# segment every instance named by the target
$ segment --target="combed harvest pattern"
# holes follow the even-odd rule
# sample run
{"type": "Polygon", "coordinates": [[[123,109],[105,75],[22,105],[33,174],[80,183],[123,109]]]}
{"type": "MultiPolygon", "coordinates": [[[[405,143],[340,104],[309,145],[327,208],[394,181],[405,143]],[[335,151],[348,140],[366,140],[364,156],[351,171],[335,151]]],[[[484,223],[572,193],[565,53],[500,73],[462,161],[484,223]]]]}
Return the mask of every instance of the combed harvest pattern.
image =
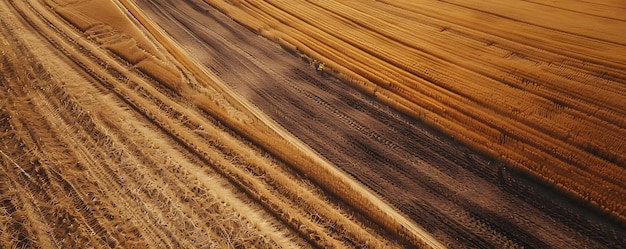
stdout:
{"type": "MultiPolygon", "coordinates": [[[[421,241],[429,235],[398,237],[352,209],[352,205],[341,201],[319,187],[298,171],[241,135],[256,131],[267,142],[278,146],[272,152],[288,160],[300,159],[303,166],[317,156],[294,148],[288,134],[279,134],[213,84],[203,74],[197,77],[169,53],[176,50],[167,43],[157,43],[117,1],[51,1],[12,1],[0,3],[1,45],[0,160],[0,247],[15,248],[241,248],[345,248],[360,245],[368,247],[438,246],[437,241],[421,241]]],[[[403,219],[391,219],[386,216],[399,215],[350,179],[345,179],[343,193],[366,203],[393,226],[403,219]]],[[[343,175],[332,175],[322,163],[309,162],[328,180],[343,179],[343,175]]],[[[410,231],[418,226],[408,223],[396,226],[410,231]]]]}
{"type": "Polygon", "coordinates": [[[512,3],[496,1],[377,1],[357,1],[239,1],[232,3],[216,0],[206,0],[245,25],[293,50],[306,54],[325,64],[324,69],[336,74],[391,106],[454,137],[472,148],[505,161],[532,176],[622,221],[626,221],[626,178],[626,63],[626,39],[618,33],[626,27],[626,22],[619,14],[626,7],[620,4],[566,3],[560,5],[539,1],[521,1],[512,3]]]}
{"type": "Polygon", "coordinates": [[[529,248],[621,248],[626,242],[626,37],[620,34],[626,29],[626,6],[620,1],[594,1],[397,0],[0,0],[0,248],[529,248]]]}

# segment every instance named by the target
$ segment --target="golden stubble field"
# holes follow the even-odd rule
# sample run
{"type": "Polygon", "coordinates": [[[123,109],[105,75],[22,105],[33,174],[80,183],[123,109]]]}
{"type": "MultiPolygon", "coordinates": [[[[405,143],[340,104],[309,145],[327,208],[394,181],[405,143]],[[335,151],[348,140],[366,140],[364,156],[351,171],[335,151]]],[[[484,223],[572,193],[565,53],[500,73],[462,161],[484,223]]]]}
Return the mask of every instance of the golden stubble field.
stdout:
{"type": "Polygon", "coordinates": [[[626,77],[626,38],[620,34],[626,26],[623,15],[626,5],[620,2],[582,2],[516,1],[504,3],[500,1],[370,1],[366,4],[361,1],[236,1],[206,0],[240,22],[289,49],[312,56],[324,70],[334,74],[396,109],[413,117],[457,139],[471,148],[500,159],[538,180],[619,220],[626,221],[626,189],[624,185],[626,174],[626,77]]]}
{"type": "MultiPolygon", "coordinates": [[[[132,0],[54,0],[0,2],[0,163],[0,247],[73,248],[77,247],[170,248],[345,248],[444,247],[455,243],[443,243],[386,201],[384,191],[368,189],[348,174],[340,170],[258,108],[203,65],[163,29],[132,0]]],[[[338,77],[360,91],[468,147],[509,167],[502,175],[522,174],[551,188],[621,226],[626,220],[626,116],[626,39],[618,33],[626,27],[622,14],[626,9],[622,2],[555,2],[538,0],[501,3],[497,1],[327,1],[282,0],[256,1],[188,0],[168,4],[209,4],[250,29],[308,60],[318,70],[338,77]]],[[[492,237],[474,231],[492,245],[541,245],[541,234],[519,235],[495,227],[492,237]]],[[[465,221],[457,217],[436,217],[454,223],[465,221]]],[[[558,245],[560,237],[543,245],[558,245]]],[[[602,243],[582,241],[580,245],[602,243]]]]}
{"type": "Polygon", "coordinates": [[[437,241],[316,154],[255,110],[247,107],[226,91],[171,42],[129,1],[10,1],[1,3],[2,45],[1,159],[2,163],[0,241],[4,247],[74,248],[78,247],[171,248],[223,248],[366,247],[440,246],[437,241]]]}

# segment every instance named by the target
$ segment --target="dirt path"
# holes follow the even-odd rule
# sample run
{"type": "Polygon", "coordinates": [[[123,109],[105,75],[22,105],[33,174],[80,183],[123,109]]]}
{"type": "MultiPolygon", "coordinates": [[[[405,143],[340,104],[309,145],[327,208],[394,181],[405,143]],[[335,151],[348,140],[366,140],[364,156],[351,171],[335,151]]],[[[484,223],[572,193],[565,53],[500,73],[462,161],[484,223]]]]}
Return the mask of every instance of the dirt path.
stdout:
{"type": "Polygon", "coordinates": [[[241,27],[202,1],[166,1],[156,2],[138,1],[139,6],[187,51],[230,87],[236,94],[245,98],[334,164],[365,184],[435,235],[437,239],[451,247],[468,246],[489,247],[561,247],[565,245],[587,247],[618,245],[623,243],[624,230],[572,205],[565,199],[557,196],[491,159],[478,155],[457,142],[426,127],[357,92],[350,86],[342,82],[315,74],[314,69],[276,45],[241,27]]]}

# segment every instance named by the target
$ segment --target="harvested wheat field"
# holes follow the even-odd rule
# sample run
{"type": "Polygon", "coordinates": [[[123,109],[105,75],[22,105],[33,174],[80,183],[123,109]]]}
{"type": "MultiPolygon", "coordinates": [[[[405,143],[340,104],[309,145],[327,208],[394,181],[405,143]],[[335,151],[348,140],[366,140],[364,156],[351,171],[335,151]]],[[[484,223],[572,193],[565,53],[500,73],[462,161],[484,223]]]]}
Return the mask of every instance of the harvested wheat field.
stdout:
{"type": "Polygon", "coordinates": [[[626,245],[626,35],[626,5],[622,1],[362,0],[7,0],[0,4],[0,248],[532,248],[619,248],[626,245]]]}

